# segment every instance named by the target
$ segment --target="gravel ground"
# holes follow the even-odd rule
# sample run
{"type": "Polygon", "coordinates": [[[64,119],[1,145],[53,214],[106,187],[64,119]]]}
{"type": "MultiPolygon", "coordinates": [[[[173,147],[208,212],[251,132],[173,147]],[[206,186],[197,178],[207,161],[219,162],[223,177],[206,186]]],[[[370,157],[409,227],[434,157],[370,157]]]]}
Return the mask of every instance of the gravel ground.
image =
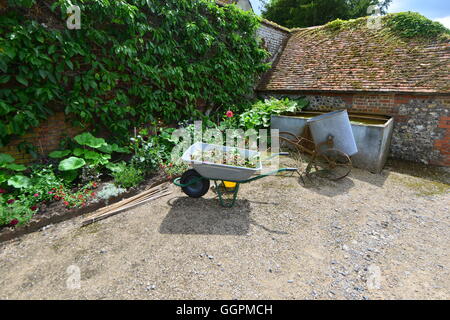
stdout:
{"type": "Polygon", "coordinates": [[[393,162],[382,174],[376,175],[354,169],[349,177],[335,183],[316,178],[305,187],[297,177],[272,177],[242,186],[237,205],[232,210],[219,207],[215,194],[211,191],[202,199],[189,199],[175,186],[171,195],[80,229],[81,217],[55,225],[0,245],[0,299],[450,299],[450,205],[448,171],[430,171],[425,167],[393,162]],[[82,280],[76,283],[77,269],[82,280]]]}

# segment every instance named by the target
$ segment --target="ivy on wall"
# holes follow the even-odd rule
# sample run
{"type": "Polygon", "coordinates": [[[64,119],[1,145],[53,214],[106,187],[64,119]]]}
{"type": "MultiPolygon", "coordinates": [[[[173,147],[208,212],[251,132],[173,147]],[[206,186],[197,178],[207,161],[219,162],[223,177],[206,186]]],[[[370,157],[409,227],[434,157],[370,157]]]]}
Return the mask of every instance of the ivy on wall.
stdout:
{"type": "Polygon", "coordinates": [[[245,12],[234,6],[218,7],[213,0],[78,0],[41,1],[33,0],[7,0],[8,7],[0,10],[0,146],[7,144],[11,137],[23,134],[32,127],[37,126],[54,111],[61,110],[75,119],[75,125],[91,124],[102,125],[119,136],[127,133],[130,127],[156,120],[174,122],[197,115],[197,102],[202,101],[218,110],[242,107],[251,92],[256,78],[269,67],[264,61],[267,55],[254,35],[259,25],[259,18],[252,13],[245,12]],[[66,27],[67,9],[72,4],[81,7],[81,30],[70,30],[66,27]]]}

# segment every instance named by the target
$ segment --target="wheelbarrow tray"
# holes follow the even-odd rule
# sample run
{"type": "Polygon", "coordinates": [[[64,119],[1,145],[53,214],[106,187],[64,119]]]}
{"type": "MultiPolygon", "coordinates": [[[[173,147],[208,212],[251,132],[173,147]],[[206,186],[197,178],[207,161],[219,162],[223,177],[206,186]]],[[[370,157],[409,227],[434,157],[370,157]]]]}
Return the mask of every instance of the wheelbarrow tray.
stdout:
{"type": "Polygon", "coordinates": [[[260,157],[255,168],[241,167],[215,163],[204,161],[193,160],[192,155],[200,150],[204,152],[214,149],[220,150],[223,154],[236,150],[240,153],[241,157],[248,159],[257,156],[261,157],[259,152],[245,149],[223,146],[197,142],[189,147],[183,154],[182,159],[184,162],[190,164],[202,177],[214,180],[234,181],[235,182],[243,181],[248,179],[253,175],[258,173],[262,168],[261,160],[260,157]]]}

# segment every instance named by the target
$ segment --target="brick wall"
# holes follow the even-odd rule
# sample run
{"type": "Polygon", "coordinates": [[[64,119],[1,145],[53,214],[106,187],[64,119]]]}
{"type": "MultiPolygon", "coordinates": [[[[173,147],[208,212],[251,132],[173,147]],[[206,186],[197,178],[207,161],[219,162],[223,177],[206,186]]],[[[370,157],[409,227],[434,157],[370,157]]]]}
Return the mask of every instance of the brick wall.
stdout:
{"type": "Polygon", "coordinates": [[[395,158],[436,165],[450,166],[450,95],[434,95],[378,94],[358,93],[329,93],[307,92],[298,94],[260,93],[263,98],[268,96],[297,98],[304,96],[310,101],[310,110],[348,109],[350,111],[358,111],[377,114],[383,114],[393,116],[395,121],[394,131],[391,146],[390,155],[395,158]]]}
{"type": "Polygon", "coordinates": [[[266,49],[270,52],[270,56],[268,60],[269,62],[273,62],[277,58],[279,54],[282,50],[290,34],[288,29],[284,28],[266,20],[263,20],[260,27],[257,32],[257,36],[263,39],[266,49]]]}
{"type": "Polygon", "coordinates": [[[47,154],[59,148],[59,144],[62,138],[68,136],[72,137],[86,130],[86,129],[73,127],[67,120],[63,112],[58,112],[51,116],[38,127],[33,129],[28,133],[21,137],[19,137],[10,142],[7,146],[0,148],[0,153],[7,153],[11,155],[16,159],[16,163],[28,163],[33,160],[31,156],[25,152],[19,151],[18,146],[21,142],[30,142],[36,147],[38,152],[43,154],[47,154]]]}

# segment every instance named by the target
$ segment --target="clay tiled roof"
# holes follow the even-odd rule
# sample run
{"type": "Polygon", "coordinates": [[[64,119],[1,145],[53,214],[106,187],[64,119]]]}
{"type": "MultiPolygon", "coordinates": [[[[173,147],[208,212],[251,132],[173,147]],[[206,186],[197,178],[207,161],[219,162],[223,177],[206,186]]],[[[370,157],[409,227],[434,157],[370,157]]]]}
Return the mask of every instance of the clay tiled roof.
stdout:
{"type": "Polygon", "coordinates": [[[367,28],[367,21],[363,18],[355,21],[348,27],[335,30],[329,26],[324,26],[292,30],[292,34],[284,50],[272,69],[263,78],[258,87],[258,91],[362,91],[385,92],[450,93],[450,41],[446,40],[405,39],[397,36],[385,28],[376,31],[367,28]]]}
{"type": "Polygon", "coordinates": [[[237,0],[217,0],[216,2],[220,4],[233,4],[237,2],[237,0]]]}

